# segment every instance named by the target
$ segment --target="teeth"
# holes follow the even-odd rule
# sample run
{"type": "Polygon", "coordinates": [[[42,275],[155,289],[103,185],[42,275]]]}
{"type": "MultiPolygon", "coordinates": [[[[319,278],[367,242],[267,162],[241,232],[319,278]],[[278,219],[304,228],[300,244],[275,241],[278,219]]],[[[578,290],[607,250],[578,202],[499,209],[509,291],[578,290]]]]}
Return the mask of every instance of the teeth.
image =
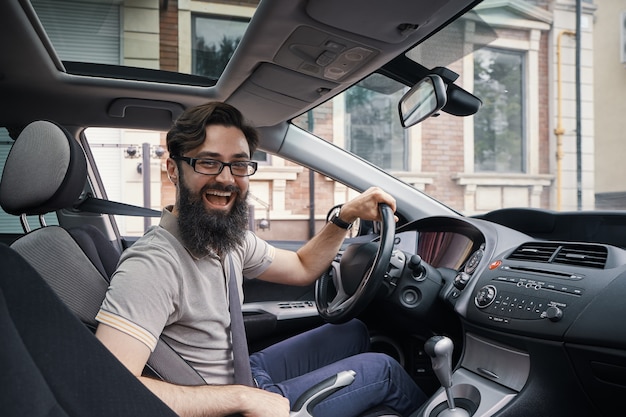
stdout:
{"type": "Polygon", "coordinates": [[[232,193],[231,192],[219,191],[212,190],[212,191],[207,192],[208,195],[212,195],[224,197],[230,197],[232,193]]]}

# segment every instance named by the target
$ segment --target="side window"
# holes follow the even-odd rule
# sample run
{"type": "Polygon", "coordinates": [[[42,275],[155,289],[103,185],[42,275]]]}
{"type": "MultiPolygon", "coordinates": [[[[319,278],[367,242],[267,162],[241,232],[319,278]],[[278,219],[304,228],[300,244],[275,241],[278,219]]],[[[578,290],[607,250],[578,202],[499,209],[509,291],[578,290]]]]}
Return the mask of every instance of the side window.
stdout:
{"type": "Polygon", "coordinates": [[[331,180],[327,177],[295,163],[276,156],[272,155],[267,164],[260,164],[257,173],[250,178],[248,201],[250,207],[249,228],[262,238],[269,241],[303,242],[309,239],[325,225],[327,213],[334,205],[344,203],[358,194],[344,185],[331,180]]]}
{"type": "MultiPolygon", "coordinates": [[[[327,211],[334,205],[342,203],[355,196],[356,192],[319,174],[279,157],[259,152],[252,159],[265,162],[259,164],[259,170],[250,179],[248,200],[249,208],[249,228],[266,240],[300,242],[305,241],[325,225],[327,211]]],[[[176,189],[166,176],[166,160],[168,156],[165,143],[165,132],[119,129],[87,128],[85,135],[107,198],[114,201],[161,210],[165,206],[175,203],[176,189]],[[148,156],[150,170],[149,181],[144,181],[144,156],[148,156]]],[[[123,237],[141,236],[147,227],[142,217],[115,216],[118,228],[123,237]]],[[[150,218],[150,224],[158,224],[159,218],[150,218]]]]}
{"type": "MultiPolygon", "coordinates": [[[[3,235],[1,240],[8,244],[13,238],[5,235],[18,235],[24,233],[19,217],[5,212],[0,207],[0,234],[3,235]]],[[[0,176],[4,171],[4,166],[14,140],[9,137],[7,130],[4,128],[0,128],[0,176]]],[[[58,225],[58,221],[55,213],[50,213],[44,216],[44,220],[47,225],[58,225]]],[[[38,216],[28,216],[27,219],[33,230],[39,226],[38,216]]]]}
{"type": "MultiPolygon", "coordinates": [[[[106,128],[87,128],[84,133],[104,188],[104,196],[110,200],[160,210],[163,205],[173,203],[167,201],[167,196],[163,198],[163,184],[168,183],[165,173],[165,160],[167,156],[164,143],[164,133],[156,131],[106,128]],[[145,160],[149,161],[149,171],[144,176],[144,164],[145,160]]],[[[121,236],[142,236],[148,226],[158,223],[158,218],[146,218],[131,216],[114,216],[121,236]]]]}

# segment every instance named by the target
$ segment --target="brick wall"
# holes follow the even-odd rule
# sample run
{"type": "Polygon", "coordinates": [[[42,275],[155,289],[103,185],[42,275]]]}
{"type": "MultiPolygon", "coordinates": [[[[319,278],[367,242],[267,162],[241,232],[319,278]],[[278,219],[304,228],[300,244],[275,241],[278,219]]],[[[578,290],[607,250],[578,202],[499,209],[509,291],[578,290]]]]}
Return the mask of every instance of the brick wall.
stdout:
{"type": "Polygon", "coordinates": [[[173,71],[178,71],[178,0],[168,0],[168,6],[166,10],[160,9],[160,68],[164,70],[173,71]]]}
{"type": "MultiPolygon", "coordinates": [[[[291,210],[293,214],[309,214],[309,194],[309,170],[305,169],[302,173],[298,174],[298,180],[289,182],[286,191],[286,209],[291,210]]],[[[325,215],[334,204],[333,183],[324,176],[316,173],[314,176],[315,200],[315,215],[325,215]]],[[[313,113],[313,133],[318,136],[322,137],[331,142],[333,141],[333,127],[332,116],[333,112],[332,103],[329,102],[317,107],[313,113]]],[[[308,116],[306,114],[294,120],[294,123],[308,131],[308,116]]],[[[287,165],[294,165],[288,161],[287,165]]]]}
{"type": "Polygon", "coordinates": [[[452,175],[458,172],[464,172],[464,154],[463,119],[443,112],[436,118],[428,119],[422,123],[422,171],[433,174],[433,183],[426,185],[425,192],[432,197],[449,205],[454,209],[463,210],[464,206],[463,193],[463,188],[455,183],[452,179],[452,175]]]}
{"type": "MultiPolygon", "coordinates": [[[[178,71],[178,0],[168,0],[168,5],[167,9],[160,8],[160,68],[164,70],[173,71],[178,71]]],[[[165,160],[169,155],[167,152],[162,160],[161,179],[161,207],[175,203],[176,190],[172,183],[168,179],[165,169],[165,160]]],[[[161,136],[161,144],[166,150],[165,133],[161,136]]]]}

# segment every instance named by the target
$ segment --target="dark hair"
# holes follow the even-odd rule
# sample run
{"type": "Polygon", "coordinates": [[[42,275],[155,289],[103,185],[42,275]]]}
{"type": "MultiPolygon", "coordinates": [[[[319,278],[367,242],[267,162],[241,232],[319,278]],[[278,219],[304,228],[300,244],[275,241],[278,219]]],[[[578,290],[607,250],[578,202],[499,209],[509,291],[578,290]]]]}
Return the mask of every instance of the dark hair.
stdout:
{"type": "Polygon", "coordinates": [[[258,134],[255,128],[246,123],[241,112],[234,107],[225,103],[219,102],[210,102],[185,110],[175,122],[173,127],[168,131],[166,139],[167,147],[170,156],[182,156],[187,152],[202,145],[205,139],[206,133],[206,127],[210,125],[220,125],[228,127],[235,127],[241,130],[245,136],[250,149],[250,157],[258,146],[258,134]]]}

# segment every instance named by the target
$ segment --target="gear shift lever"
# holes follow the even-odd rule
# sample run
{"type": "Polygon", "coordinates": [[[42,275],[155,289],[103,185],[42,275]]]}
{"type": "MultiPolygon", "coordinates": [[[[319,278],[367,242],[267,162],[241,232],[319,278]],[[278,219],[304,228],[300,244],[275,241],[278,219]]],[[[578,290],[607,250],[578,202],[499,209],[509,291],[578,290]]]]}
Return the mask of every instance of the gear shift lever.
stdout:
{"type": "Polygon", "coordinates": [[[448,408],[440,412],[436,417],[469,417],[469,413],[465,409],[456,407],[453,395],[450,389],[453,385],[452,378],[452,364],[453,342],[448,338],[444,336],[434,336],[427,340],[424,346],[425,351],[431,359],[433,371],[439,380],[446,393],[448,408]]]}

